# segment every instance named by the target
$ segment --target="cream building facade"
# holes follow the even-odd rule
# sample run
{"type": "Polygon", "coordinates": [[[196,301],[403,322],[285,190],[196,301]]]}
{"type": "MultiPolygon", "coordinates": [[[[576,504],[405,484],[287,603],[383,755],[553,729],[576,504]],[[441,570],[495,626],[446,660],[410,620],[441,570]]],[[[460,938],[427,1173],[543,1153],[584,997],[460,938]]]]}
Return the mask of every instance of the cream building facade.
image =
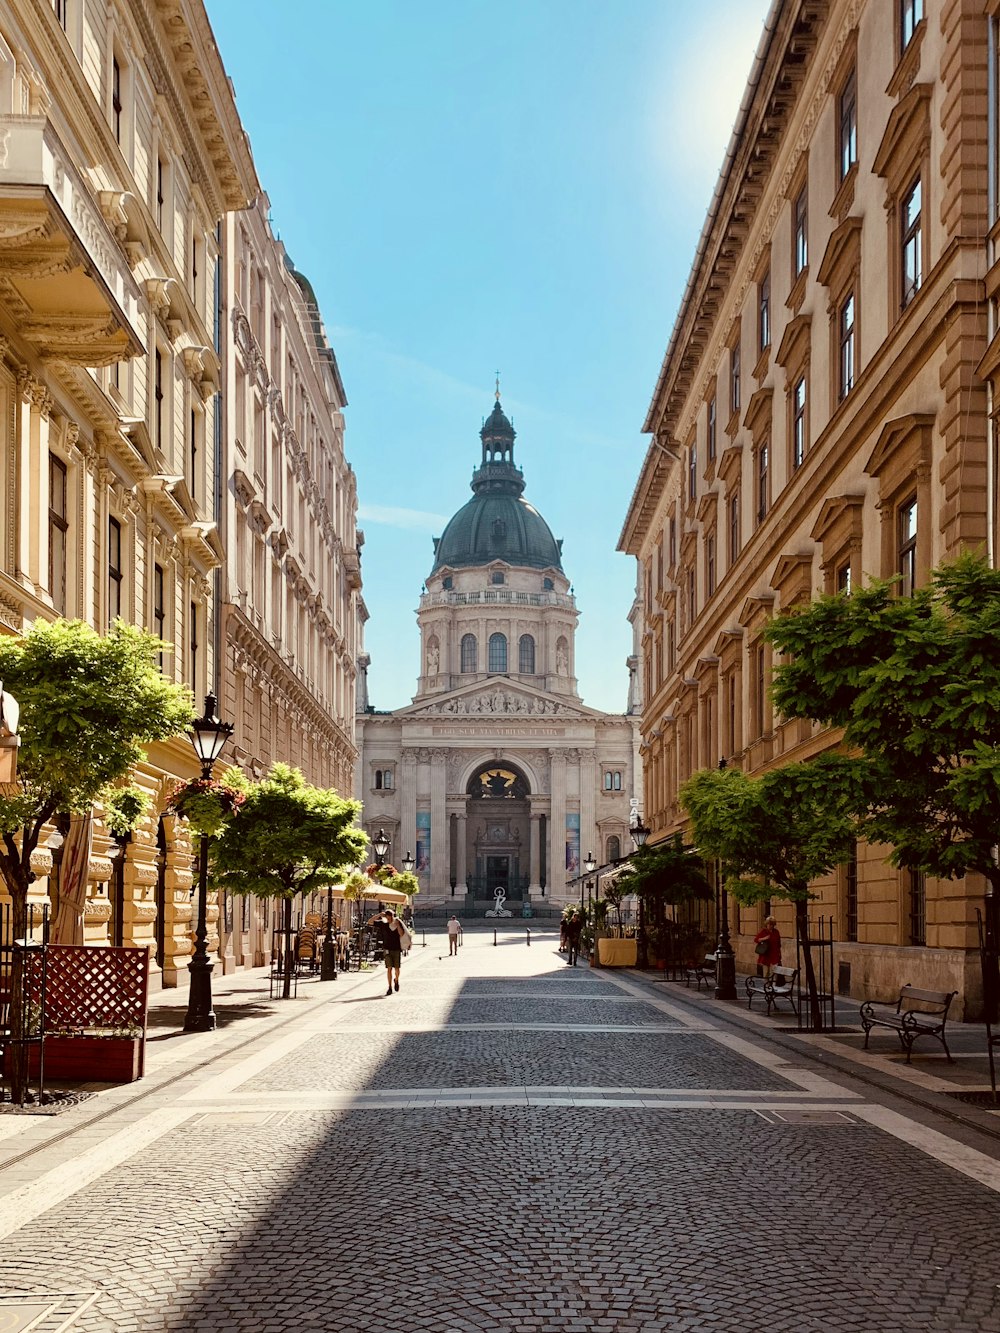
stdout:
{"type": "MultiPolygon", "coordinates": [[[[220,530],[227,557],[223,570],[221,708],[236,725],[230,754],[250,775],[259,776],[275,761],[300,767],[308,781],[351,796],[357,753],[354,743],[355,686],[361,582],[356,479],[344,455],[345,391],[311,285],[296,269],[268,224],[269,202],[263,194],[250,211],[228,214],[223,224],[222,332],[224,473],[220,530]]],[[[227,965],[254,965],[271,957],[271,903],[239,899],[224,902],[224,958],[227,965]]]]}
{"type": "MultiPolygon", "coordinates": [[[[775,0],[769,17],[644,426],[652,437],[623,529],[621,548],[637,556],[642,609],[643,745],[651,842],[684,827],[677,788],[692,771],[726,760],[750,773],[820,752],[834,737],[801,721],[774,716],[767,691],[772,662],[760,635],[768,617],[822,591],[848,590],[869,575],[900,575],[903,591],[923,581],[934,564],[970,546],[996,551],[996,456],[992,384],[998,365],[995,262],[997,126],[996,5],[934,0],[775,0]]],[[[974,1008],[979,987],[973,913],[984,887],[975,882],[937,882],[888,866],[885,848],[858,846],[856,859],[819,885],[813,912],[834,917],[839,987],[847,994],[894,996],[903,982],[962,993],[974,1008]]],[[[738,963],[752,971],[752,940],[763,910],[732,907],[738,963]]],[[[794,935],[790,907],[774,903],[780,926],[794,935]]]]}
{"type": "Polygon", "coordinates": [[[500,406],[499,397],[481,432],[482,457],[472,479],[473,498],[455,514],[435,544],[433,565],[420,598],[421,671],[412,705],[384,714],[370,707],[364,686],[359,691],[357,788],[365,803],[364,826],[371,837],[382,827],[392,843],[388,858],[398,865],[408,851],[414,856],[422,887],[421,906],[458,900],[462,910],[482,914],[503,891],[509,910],[579,897],[579,885],[569,886],[589,852],[602,864],[628,853],[630,805],[640,786],[637,715],[609,714],[587,707],[579,697],[575,672],[577,606],[563,565],[561,546],[538,511],[524,497],[524,475],[514,462],[515,430],[500,406]]]}
{"type": "MultiPolygon", "coordinates": [[[[237,758],[253,773],[277,756],[303,765],[313,779],[349,788],[353,765],[353,628],[359,576],[352,476],[343,459],[343,389],[308,284],[289,268],[260,211],[244,212],[261,193],[252,158],[202,0],[61,0],[22,4],[0,0],[0,607],[1,631],[21,634],[38,618],[77,617],[103,631],[118,617],[150,629],[172,645],[161,660],[167,677],[190,685],[198,708],[212,689],[237,723],[237,758]],[[247,517],[261,529],[289,534],[277,567],[289,593],[253,606],[254,584],[242,565],[252,544],[247,517]],[[242,454],[259,401],[291,477],[258,497],[259,468],[242,454]],[[241,264],[263,273],[268,329],[258,338],[252,298],[241,286],[241,264]],[[307,720],[274,734],[252,726],[258,686],[280,715],[307,720]],[[242,434],[234,423],[237,398],[247,409],[242,434]]],[[[150,949],[152,985],[185,983],[191,948],[191,847],[183,824],[162,813],[174,785],[198,772],[188,738],[152,747],[136,779],[151,796],[150,815],[122,851],[97,822],[85,922],[87,942],[137,944],[150,949]]],[[[56,889],[57,835],[36,854],[37,895],[56,889]]],[[[210,950],[218,948],[218,906],[209,904],[210,950]]],[[[228,933],[225,953],[249,962],[228,933]]]]}

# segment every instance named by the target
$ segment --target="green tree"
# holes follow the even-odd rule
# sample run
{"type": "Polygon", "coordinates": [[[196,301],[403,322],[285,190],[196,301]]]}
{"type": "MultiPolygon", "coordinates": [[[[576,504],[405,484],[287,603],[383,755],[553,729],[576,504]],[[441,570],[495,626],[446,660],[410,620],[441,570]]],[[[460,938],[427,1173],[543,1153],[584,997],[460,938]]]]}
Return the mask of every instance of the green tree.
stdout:
{"type": "Polygon", "coordinates": [[[701,855],[721,861],[726,888],[745,904],[777,897],[794,903],[813,1028],[821,1027],[821,1013],[809,935],[808,910],[810,883],[849,858],[857,835],[857,811],[867,800],[863,767],[840,755],[825,755],[809,762],[793,763],[752,778],[735,769],[697,771],[680,789],[680,798],[689,815],[691,837],[701,855]]]}
{"type": "Polygon", "coordinates": [[[704,874],[701,860],[693,848],[684,846],[682,835],[677,834],[657,844],[646,844],[635,851],[629,859],[629,869],[617,877],[617,884],[625,893],[638,895],[642,910],[642,924],[638,946],[637,962],[645,967],[646,931],[651,930],[654,944],[663,938],[667,920],[667,908],[696,899],[711,899],[712,890],[704,874]]]}
{"type": "MultiPolygon", "coordinates": [[[[194,716],[190,691],[164,679],[155,662],[163,646],[156,637],[119,621],[103,636],[80,621],[39,622],[23,637],[0,637],[0,680],[20,704],[20,746],[16,789],[0,792],[0,874],[11,898],[14,937],[25,936],[28,894],[33,877],[30,863],[44,826],[58,814],[83,813],[100,803],[112,810],[115,832],[126,833],[142,817],[142,801],[128,800],[125,790],[117,790],[136,764],[145,758],[145,746],[187,730],[194,716]]],[[[26,1067],[22,1048],[12,1047],[9,1060],[12,1089],[18,1100],[24,1096],[26,1067]]],[[[12,981],[11,1018],[14,1029],[19,1031],[24,1010],[20,975],[16,970],[12,981]]]]}
{"type": "Polygon", "coordinates": [[[360,802],[340,797],[335,790],[314,787],[306,782],[300,770],[276,763],[263,780],[249,786],[245,799],[210,847],[213,882],[230,893],[279,898],[284,903],[283,922],[285,960],[283,997],[291,995],[291,966],[292,903],[295,896],[344,881],[344,869],[361,861],[367,842],[364,832],[354,825],[361,810],[360,802]]]}
{"type": "Polygon", "coordinates": [[[940,878],[958,878],[973,870],[985,876],[991,888],[987,913],[993,940],[999,936],[1000,879],[996,848],[1000,831],[1000,574],[979,557],[967,554],[933,571],[929,584],[908,597],[899,596],[893,582],[875,581],[849,595],[825,596],[770,623],[766,638],[788,659],[775,669],[771,694],[784,716],[808,718],[842,729],[846,745],[858,751],[866,768],[869,802],[862,832],[871,841],[891,844],[893,864],[916,867],[940,878]]]}

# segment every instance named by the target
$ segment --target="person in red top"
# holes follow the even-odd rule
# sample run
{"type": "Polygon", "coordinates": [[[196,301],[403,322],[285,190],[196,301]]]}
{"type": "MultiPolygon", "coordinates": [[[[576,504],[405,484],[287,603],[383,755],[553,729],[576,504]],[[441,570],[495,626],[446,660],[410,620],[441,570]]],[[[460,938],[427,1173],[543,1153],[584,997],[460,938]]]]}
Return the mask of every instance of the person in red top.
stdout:
{"type": "Polygon", "coordinates": [[[781,939],[774,916],[765,917],[763,928],[754,936],[755,951],[757,958],[757,962],[763,969],[762,975],[766,977],[770,975],[772,968],[781,964],[781,939]],[[763,943],[766,947],[761,949],[763,943]]]}

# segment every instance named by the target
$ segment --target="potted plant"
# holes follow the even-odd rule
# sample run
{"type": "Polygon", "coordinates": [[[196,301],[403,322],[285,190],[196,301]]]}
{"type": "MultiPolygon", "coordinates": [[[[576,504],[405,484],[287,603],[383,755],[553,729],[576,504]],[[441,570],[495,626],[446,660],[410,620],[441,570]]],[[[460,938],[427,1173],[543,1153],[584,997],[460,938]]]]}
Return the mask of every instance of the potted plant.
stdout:
{"type": "MultiPolygon", "coordinates": [[[[44,1071],[46,1079],[92,1082],[122,1083],[139,1080],[144,1074],[144,1044],[142,1031],[138,1026],[130,1025],[118,1028],[95,1028],[47,1031],[44,1038],[44,1071]]],[[[40,1048],[32,1046],[29,1053],[29,1076],[38,1077],[40,1048]]]]}
{"type": "Polygon", "coordinates": [[[167,803],[167,810],[187,820],[196,833],[209,837],[217,835],[246,799],[246,786],[240,783],[239,770],[229,769],[222,780],[197,778],[181,784],[175,789],[167,803]]]}

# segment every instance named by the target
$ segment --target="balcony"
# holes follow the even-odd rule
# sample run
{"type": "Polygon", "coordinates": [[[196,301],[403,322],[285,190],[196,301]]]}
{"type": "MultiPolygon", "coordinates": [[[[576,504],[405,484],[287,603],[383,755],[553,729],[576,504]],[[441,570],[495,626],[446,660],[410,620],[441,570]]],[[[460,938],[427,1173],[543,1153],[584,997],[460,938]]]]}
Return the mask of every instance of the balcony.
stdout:
{"type": "MultiPolygon", "coordinates": [[[[95,196],[45,117],[17,116],[7,118],[0,144],[0,290],[21,332],[45,356],[88,368],[106,365],[145,353],[140,320],[140,294],[123,249],[134,222],[130,221],[129,196],[119,196],[118,224],[113,230],[95,196]]],[[[131,219],[138,216],[132,199],[131,219]]]]}

